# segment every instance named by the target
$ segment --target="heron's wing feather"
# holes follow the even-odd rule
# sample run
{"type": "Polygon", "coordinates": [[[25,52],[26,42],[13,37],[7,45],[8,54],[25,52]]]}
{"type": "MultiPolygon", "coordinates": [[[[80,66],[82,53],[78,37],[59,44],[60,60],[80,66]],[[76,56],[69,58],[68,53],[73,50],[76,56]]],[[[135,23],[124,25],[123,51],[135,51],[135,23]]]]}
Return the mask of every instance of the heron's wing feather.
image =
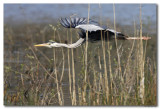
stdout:
{"type": "Polygon", "coordinates": [[[78,28],[79,28],[83,30],[91,32],[94,31],[100,30],[104,30],[105,29],[101,27],[93,24],[82,24],[75,27],[78,28]]]}
{"type": "MultiPolygon", "coordinates": [[[[59,20],[61,25],[67,28],[75,28],[79,25],[86,24],[88,24],[87,20],[88,21],[86,18],[79,18],[75,17],[73,18],[60,18],[60,20],[59,20]]],[[[98,23],[90,19],[89,21],[89,25],[90,24],[98,25],[98,23]]]]}
{"type": "Polygon", "coordinates": [[[117,33],[117,34],[122,32],[118,32],[112,29],[105,29],[108,31],[113,33],[117,33]]]}

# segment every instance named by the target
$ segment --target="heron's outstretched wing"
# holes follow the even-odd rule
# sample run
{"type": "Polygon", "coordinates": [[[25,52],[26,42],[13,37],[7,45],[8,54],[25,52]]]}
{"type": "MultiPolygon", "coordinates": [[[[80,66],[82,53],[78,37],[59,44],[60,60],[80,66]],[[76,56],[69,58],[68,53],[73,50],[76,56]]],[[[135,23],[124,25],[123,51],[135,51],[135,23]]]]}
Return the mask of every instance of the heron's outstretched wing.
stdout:
{"type": "Polygon", "coordinates": [[[90,19],[89,18],[89,22],[88,24],[88,19],[84,18],[79,18],[75,17],[73,18],[61,18],[60,21],[61,25],[67,28],[79,28],[83,30],[87,31],[87,30],[91,32],[94,31],[100,30],[104,30],[104,28],[100,27],[98,23],[90,19]]]}
{"type": "MultiPolygon", "coordinates": [[[[61,25],[67,28],[75,28],[79,25],[86,24],[88,24],[87,20],[88,22],[88,19],[84,18],[72,17],[70,18],[60,18],[60,21],[61,25]]],[[[98,23],[90,19],[89,20],[89,24],[97,25],[98,27],[98,23]]]]}

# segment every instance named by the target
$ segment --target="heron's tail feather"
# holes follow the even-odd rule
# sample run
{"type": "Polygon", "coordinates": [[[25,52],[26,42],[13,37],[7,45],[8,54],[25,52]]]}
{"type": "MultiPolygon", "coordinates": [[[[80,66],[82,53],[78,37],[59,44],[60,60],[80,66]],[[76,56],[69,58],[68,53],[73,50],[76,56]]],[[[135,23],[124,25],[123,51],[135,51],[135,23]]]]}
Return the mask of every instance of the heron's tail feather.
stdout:
{"type": "MultiPolygon", "coordinates": [[[[121,33],[117,33],[116,35],[116,39],[121,40],[127,40],[128,37],[129,39],[129,37],[121,33]]],[[[115,38],[115,34],[113,37],[115,38]]]]}

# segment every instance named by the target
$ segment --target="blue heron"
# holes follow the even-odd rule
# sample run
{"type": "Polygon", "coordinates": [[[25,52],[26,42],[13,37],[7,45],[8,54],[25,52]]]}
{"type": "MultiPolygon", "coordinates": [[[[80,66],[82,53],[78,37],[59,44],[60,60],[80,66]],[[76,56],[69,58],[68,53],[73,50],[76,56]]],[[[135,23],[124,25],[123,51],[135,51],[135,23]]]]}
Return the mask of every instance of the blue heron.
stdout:
{"type": "Polygon", "coordinates": [[[60,18],[59,20],[61,25],[66,28],[75,28],[80,29],[80,32],[78,33],[80,37],[80,39],[76,42],[71,44],[59,43],[58,43],[54,41],[50,41],[47,43],[39,44],[34,46],[42,46],[51,48],[54,47],[61,47],[74,48],[78,47],[83,44],[86,40],[87,35],[88,33],[88,41],[93,42],[99,41],[101,40],[108,41],[112,40],[116,38],[118,40],[129,40],[140,39],[145,40],[152,39],[149,37],[141,37],[143,38],[137,37],[128,37],[128,36],[116,31],[112,29],[110,29],[106,27],[100,26],[97,22],[90,19],[84,18],[73,17],[71,18],[60,18]]]}

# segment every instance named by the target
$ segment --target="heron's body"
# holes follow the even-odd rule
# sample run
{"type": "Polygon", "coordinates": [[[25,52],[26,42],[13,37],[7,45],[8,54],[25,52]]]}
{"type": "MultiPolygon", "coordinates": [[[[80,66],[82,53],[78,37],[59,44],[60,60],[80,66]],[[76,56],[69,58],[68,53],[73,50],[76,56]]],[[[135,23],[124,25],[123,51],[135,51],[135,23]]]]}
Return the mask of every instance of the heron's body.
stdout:
{"type": "MultiPolygon", "coordinates": [[[[61,18],[60,21],[61,25],[66,28],[76,28],[82,30],[79,33],[80,38],[76,43],[70,44],[57,43],[53,41],[47,43],[35,45],[36,46],[43,46],[51,48],[52,47],[60,47],[75,48],[79,46],[86,41],[86,37],[88,33],[88,41],[92,42],[101,41],[99,40],[109,41],[116,38],[117,39],[122,40],[137,39],[141,39],[139,38],[135,38],[129,37],[125,35],[120,32],[117,32],[117,31],[104,27],[106,28],[99,26],[99,24],[98,23],[92,20],[89,20],[89,21],[85,18],[61,18]]],[[[147,40],[151,38],[143,37],[141,38],[144,40],[147,40]]]]}
{"type": "MultiPolygon", "coordinates": [[[[112,32],[107,30],[99,30],[95,31],[90,31],[92,32],[88,31],[88,40],[91,42],[97,42],[95,41],[106,40],[104,41],[115,39],[115,33],[112,32]]],[[[116,32],[116,38],[119,39],[125,40],[125,39],[129,37],[124,35],[123,34],[118,32],[117,34],[116,32]]],[[[82,31],[83,32],[79,33],[79,36],[82,38],[86,39],[86,32],[82,31]]]]}

